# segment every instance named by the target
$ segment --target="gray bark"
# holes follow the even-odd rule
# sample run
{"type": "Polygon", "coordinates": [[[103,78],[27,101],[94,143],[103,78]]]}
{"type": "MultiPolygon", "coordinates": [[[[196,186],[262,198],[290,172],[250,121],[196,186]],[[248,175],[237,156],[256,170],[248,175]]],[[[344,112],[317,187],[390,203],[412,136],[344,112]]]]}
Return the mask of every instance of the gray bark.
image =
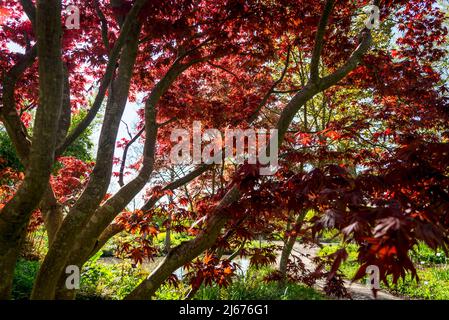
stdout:
{"type": "Polygon", "coordinates": [[[117,78],[112,84],[112,91],[108,98],[103,125],[100,135],[97,161],[85,190],[64,220],[43,262],[35,282],[31,299],[54,299],[59,276],[63,273],[68,258],[78,235],[92,214],[92,209],[98,206],[106,194],[111,176],[113,156],[115,148],[115,143],[121,118],[127,101],[131,77],[137,51],[137,41],[140,28],[133,23],[131,34],[124,47],[117,78]]]}
{"type": "Polygon", "coordinates": [[[37,5],[36,24],[37,46],[37,54],[39,62],[39,106],[36,112],[32,141],[29,156],[29,164],[26,170],[24,182],[14,196],[5,206],[0,215],[0,298],[5,299],[9,297],[11,287],[14,268],[32,210],[38,205],[46,189],[54,160],[58,122],[62,106],[63,94],[63,66],[61,56],[61,2],[56,0],[38,0],[37,5]]]}

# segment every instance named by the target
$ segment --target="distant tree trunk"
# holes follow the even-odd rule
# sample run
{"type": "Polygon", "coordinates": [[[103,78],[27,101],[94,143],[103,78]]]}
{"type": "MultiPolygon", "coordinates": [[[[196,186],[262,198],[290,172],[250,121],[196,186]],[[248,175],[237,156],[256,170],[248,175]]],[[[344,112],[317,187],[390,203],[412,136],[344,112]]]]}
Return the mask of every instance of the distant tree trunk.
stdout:
{"type": "MultiPolygon", "coordinates": [[[[165,233],[164,247],[163,251],[166,253],[170,252],[171,246],[171,230],[172,218],[172,214],[170,211],[168,214],[167,220],[166,235],[165,233]]],[[[170,172],[170,182],[172,182],[175,180],[174,171],[174,167],[170,172]]],[[[169,199],[169,203],[172,204],[173,202],[173,197],[171,193],[170,193],[168,197],[169,199]]]]}
{"type": "Polygon", "coordinates": [[[199,290],[199,286],[198,288],[191,288],[189,292],[187,294],[185,298],[185,300],[192,300],[196,294],[199,290]]]}
{"type": "Polygon", "coordinates": [[[300,213],[296,220],[294,224],[289,231],[297,231],[292,234],[285,236],[283,249],[281,255],[279,266],[279,271],[281,275],[280,285],[285,286],[287,282],[287,269],[289,258],[293,249],[295,243],[297,239],[297,232],[301,227],[306,212],[305,210],[300,213]]]}
{"type": "Polygon", "coordinates": [[[246,240],[243,240],[239,247],[228,257],[228,260],[231,261],[235,259],[240,253],[241,251],[244,247],[246,243],[246,240]]]}
{"type": "Polygon", "coordinates": [[[172,214],[170,213],[169,212],[167,224],[165,237],[164,244],[164,252],[167,253],[170,251],[171,247],[171,232],[172,214]]]}

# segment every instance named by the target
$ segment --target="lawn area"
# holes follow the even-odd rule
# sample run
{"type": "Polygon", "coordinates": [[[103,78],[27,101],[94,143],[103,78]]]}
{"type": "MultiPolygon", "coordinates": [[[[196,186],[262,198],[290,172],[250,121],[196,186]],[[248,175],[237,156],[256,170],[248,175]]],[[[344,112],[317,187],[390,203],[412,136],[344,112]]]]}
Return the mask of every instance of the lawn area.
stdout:
{"type": "MultiPolygon", "coordinates": [[[[449,260],[442,251],[435,252],[425,245],[421,244],[415,247],[415,250],[411,256],[417,267],[419,281],[413,280],[408,274],[405,279],[400,279],[396,285],[392,284],[388,287],[381,283],[382,288],[394,294],[408,297],[414,299],[445,300],[449,299],[449,260]]],[[[352,279],[359,267],[357,260],[357,247],[351,244],[346,247],[349,255],[347,261],[343,263],[340,269],[348,279],[352,279]]],[[[340,246],[336,244],[329,244],[322,248],[318,255],[326,255],[335,252],[340,246]]]]}

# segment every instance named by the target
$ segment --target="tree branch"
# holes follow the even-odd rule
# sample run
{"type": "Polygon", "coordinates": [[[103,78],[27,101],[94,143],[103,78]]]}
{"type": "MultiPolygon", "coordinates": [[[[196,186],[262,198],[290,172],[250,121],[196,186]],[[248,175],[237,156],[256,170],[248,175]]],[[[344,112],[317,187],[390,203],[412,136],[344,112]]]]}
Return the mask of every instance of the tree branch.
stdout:
{"type": "Polygon", "coordinates": [[[36,13],[36,9],[34,5],[31,0],[20,0],[21,6],[22,4],[23,9],[26,14],[28,18],[31,22],[34,30],[37,30],[35,29],[36,13]]]}
{"type": "Polygon", "coordinates": [[[119,174],[119,183],[120,187],[123,187],[124,185],[124,173],[127,157],[128,151],[131,145],[142,135],[145,130],[145,127],[143,127],[126,145],[124,149],[121,164],[119,174]]]}
{"type": "Polygon", "coordinates": [[[282,82],[285,76],[289,66],[290,60],[291,47],[289,46],[287,50],[287,55],[286,62],[280,77],[274,83],[270,88],[263,98],[254,112],[248,119],[248,123],[251,123],[256,120],[260,112],[267,102],[270,97],[274,92],[275,88],[282,82]]]}
{"type": "Polygon", "coordinates": [[[86,116],[68,136],[62,145],[58,146],[57,151],[57,155],[62,154],[69,145],[70,145],[82,134],[95,118],[103,102],[107,90],[113,77],[122,48],[130,34],[140,11],[148,0],[136,0],[136,1],[132,8],[126,17],[125,21],[122,26],[120,34],[113,48],[110,52],[109,59],[104,76],[101,81],[99,89],[92,106],[89,110],[86,116]]]}
{"type": "Polygon", "coordinates": [[[323,12],[321,16],[319,24],[315,38],[315,44],[313,49],[311,62],[310,69],[310,79],[312,83],[318,82],[319,77],[319,70],[318,72],[320,60],[323,47],[324,37],[326,31],[326,27],[334,6],[335,4],[335,0],[327,0],[324,7],[323,12]]]}
{"type": "Polygon", "coordinates": [[[100,8],[100,6],[98,0],[95,0],[94,3],[95,10],[97,14],[99,17],[101,25],[102,37],[103,43],[109,55],[110,49],[110,45],[108,37],[108,24],[106,18],[100,8]]]}
{"type": "MultiPolygon", "coordinates": [[[[161,191],[174,190],[190,182],[212,168],[214,167],[210,163],[209,165],[203,164],[186,175],[166,185],[161,191]]],[[[141,208],[143,212],[150,210],[157,202],[162,196],[152,196],[141,208]]]]}
{"type": "Polygon", "coordinates": [[[6,75],[3,82],[3,106],[0,110],[1,119],[4,123],[8,134],[11,139],[19,157],[23,164],[26,166],[31,145],[31,141],[28,139],[28,135],[17,111],[14,94],[16,85],[20,77],[26,69],[32,66],[36,59],[37,55],[37,45],[34,45],[29,51],[25,53],[13,67],[9,71],[6,75]]]}

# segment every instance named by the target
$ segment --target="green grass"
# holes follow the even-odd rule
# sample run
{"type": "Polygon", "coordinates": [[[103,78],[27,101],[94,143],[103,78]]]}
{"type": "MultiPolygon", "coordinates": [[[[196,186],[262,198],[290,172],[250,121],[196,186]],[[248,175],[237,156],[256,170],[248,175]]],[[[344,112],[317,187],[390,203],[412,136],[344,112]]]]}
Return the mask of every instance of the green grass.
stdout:
{"type": "Polygon", "coordinates": [[[209,287],[202,287],[195,297],[195,300],[321,300],[325,297],[313,289],[300,284],[288,284],[285,289],[280,288],[278,284],[273,282],[268,283],[260,282],[256,284],[249,284],[245,281],[236,281],[227,288],[209,287]]]}
{"type": "MultiPolygon", "coordinates": [[[[449,270],[448,259],[441,250],[436,252],[423,244],[419,244],[411,254],[412,260],[416,263],[417,273],[420,281],[412,280],[410,275],[406,275],[405,280],[400,279],[396,285],[391,284],[389,288],[382,284],[381,286],[392,293],[416,299],[445,300],[449,300],[449,270]]],[[[347,246],[348,256],[347,261],[343,263],[340,269],[348,279],[352,279],[359,267],[357,260],[357,246],[352,244],[347,246]]],[[[326,255],[334,252],[340,247],[337,245],[327,245],[320,250],[319,255],[326,255]]]]}
{"type": "Polygon", "coordinates": [[[410,276],[406,277],[405,281],[399,280],[398,284],[391,289],[392,293],[397,293],[416,299],[441,300],[449,300],[449,268],[448,264],[443,266],[436,266],[420,268],[417,271],[420,280],[418,283],[410,278],[410,276]]]}
{"type": "Polygon", "coordinates": [[[266,282],[262,279],[272,271],[272,268],[266,267],[264,268],[250,268],[246,276],[238,277],[228,288],[208,287],[202,287],[194,298],[198,300],[320,300],[324,299],[324,296],[315,290],[302,284],[290,283],[285,288],[281,288],[277,282],[266,282]]]}
{"type": "MultiPolygon", "coordinates": [[[[348,253],[348,259],[341,265],[340,270],[348,279],[352,279],[359,267],[357,260],[357,246],[353,244],[350,244],[345,247],[348,253]]],[[[330,244],[323,247],[318,253],[319,256],[325,256],[333,253],[338,250],[342,246],[334,244],[330,244]]]]}

